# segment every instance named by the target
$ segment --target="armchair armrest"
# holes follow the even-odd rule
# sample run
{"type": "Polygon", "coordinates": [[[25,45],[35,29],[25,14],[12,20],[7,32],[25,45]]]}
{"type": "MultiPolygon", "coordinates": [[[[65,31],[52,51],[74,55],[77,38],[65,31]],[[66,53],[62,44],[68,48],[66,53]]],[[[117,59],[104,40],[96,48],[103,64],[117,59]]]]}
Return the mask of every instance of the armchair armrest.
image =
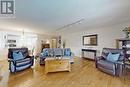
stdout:
{"type": "Polygon", "coordinates": [[[95,57],[95,65],[97,69],[97,61],[102,60],[100,59],[105,59],[101,56],[97,56],[99,57],[95,57]]]}
{"type": "Polygon", "coordinates": [[[71,52],[71,57],[74,57],[74,54],[75,53],[71,52]]]}
{"type": "Polygon", "coordinates": [[[41,53],[40,56],[40,58],[46,58],[48,56],[43,55],[43,53],[41,53]]]}
{"type": "Polygon", "coordinates": [[[15,64],[16,61],[12,59],[8,59],[8,62],[14,62],[15,64]]]}
{"type": "Polygon", "coordinates": [[[27,58],[34,58],[34,56],[32,56],[28,55],[27,58]]]}
{"type": "Polygon", "coordinates": [[[29,58],[30,60],[34,60],[35,57],[33,56],[28,55],[26,58],[29,58]]]}
{"type": "Polygon", "coordinates": [[[117,61],[114,63],[123,65],[125,63],[122,61],[117,61]]]}
{"type": "Polygon", "coordinates": [[[124,64],[124,62],[122,61],[117,61],[113,63],[117,66],[116,67],[119,65],[123,66],[124,64]]]}
{"type": "Polygon", "coordinates": [[[118,76],[122,76],[123,74],[124,61],[118,61],[114,62],[114,63],[116,67],[116,75],[118,76]]]}
{"type": "MultiPolygon", "coordinates": [[[[15,67],[16,65],[16,60],[10,59],[8,59],[9,65],[9,70],[11,70],[11,65],[12,63],[15,67]]],[[[16,71],[16,66],[15,69],[16,71]]]]}

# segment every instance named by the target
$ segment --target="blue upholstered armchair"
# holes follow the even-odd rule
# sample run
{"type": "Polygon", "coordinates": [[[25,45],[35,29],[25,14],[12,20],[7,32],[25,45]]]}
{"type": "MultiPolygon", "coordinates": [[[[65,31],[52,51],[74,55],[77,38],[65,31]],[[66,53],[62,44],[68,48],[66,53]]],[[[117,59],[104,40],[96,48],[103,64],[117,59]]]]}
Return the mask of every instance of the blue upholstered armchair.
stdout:
{"type": "Polygon", "coordinates": [[[27,68],[31,68],[29,67],[33,66],[34,57],[33,56],[29,56],[28,49],[29,48],[9,48],[8,53],[9,68],[10,72],[15,72],[23,70],[27,68]]]}
{"type": "Polygon", "coordinates": [[[50,48],[46,48],[42,50],[44,51],[41,53],[40,60],[40,64],[44,64],[44,60],[47,58],[52,57],[59,57],[66,58],[70,59],[71,64],[72,63],[75,61],[73,59],[74,55],[71,51],[71,49],[69,48],[61,49],[63,48],[56,48],[52,49],[50,48]]]}

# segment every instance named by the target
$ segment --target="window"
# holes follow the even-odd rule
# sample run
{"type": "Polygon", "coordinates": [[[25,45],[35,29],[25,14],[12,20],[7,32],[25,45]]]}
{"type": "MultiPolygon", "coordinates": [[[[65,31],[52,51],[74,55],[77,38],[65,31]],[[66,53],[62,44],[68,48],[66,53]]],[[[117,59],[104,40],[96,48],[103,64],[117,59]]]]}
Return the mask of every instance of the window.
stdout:
{"type": "Polygon", "coordinates": [[[20,34],[20,33],[16,35],[15,32],[13,35],[11,32],[1,31],[0,34],[0,48],[9,48],[22,47],[26,47],[30,50],[33,50],[31,49],[36,48],[37,44],[37,35],[35,34],[28,34],[24,35],[24,36],[20,34]]]}

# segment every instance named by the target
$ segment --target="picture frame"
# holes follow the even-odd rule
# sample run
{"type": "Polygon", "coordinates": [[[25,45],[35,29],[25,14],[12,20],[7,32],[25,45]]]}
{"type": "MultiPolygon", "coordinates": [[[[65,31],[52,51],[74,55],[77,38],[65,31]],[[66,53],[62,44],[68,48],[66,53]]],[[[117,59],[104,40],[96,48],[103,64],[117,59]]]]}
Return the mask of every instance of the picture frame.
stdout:
{"type": "Polygon", "coordinates": [[[92,34],[94,35],[87,35],[82,37],[82,41],[83,39],[82,44],[85,46],[97,46],[98,44],[98,35],[96,34],[92,34]]]}

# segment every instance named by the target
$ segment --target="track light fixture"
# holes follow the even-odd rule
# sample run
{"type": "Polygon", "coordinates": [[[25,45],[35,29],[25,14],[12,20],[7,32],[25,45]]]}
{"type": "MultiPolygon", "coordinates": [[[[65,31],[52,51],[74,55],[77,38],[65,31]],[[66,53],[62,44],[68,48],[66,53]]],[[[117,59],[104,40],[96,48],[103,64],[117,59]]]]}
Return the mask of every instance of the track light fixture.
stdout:
{"type": "Polygon", "coordinates": [[[57,31],[62,30],[69,27],[74,25],[79,24],[86,19],[81,19],[79,20],[74,22],[63,26],[63,27],[58,28],[57,31]]]}

